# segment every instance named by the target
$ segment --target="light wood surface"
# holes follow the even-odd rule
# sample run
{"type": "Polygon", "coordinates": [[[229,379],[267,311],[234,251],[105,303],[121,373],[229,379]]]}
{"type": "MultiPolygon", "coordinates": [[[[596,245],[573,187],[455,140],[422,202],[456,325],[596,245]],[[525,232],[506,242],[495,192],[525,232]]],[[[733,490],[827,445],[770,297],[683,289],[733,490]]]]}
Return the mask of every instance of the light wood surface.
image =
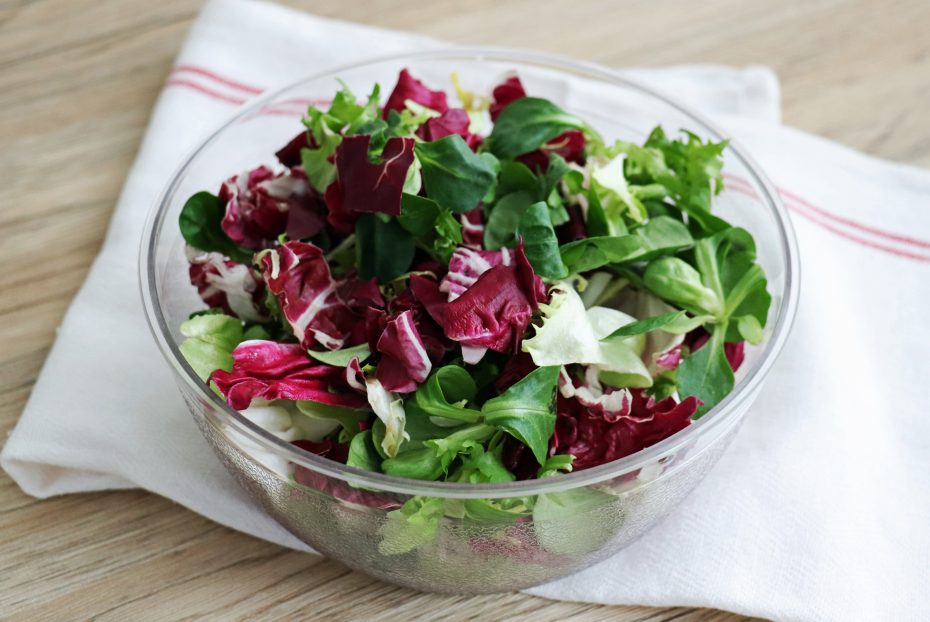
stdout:
{"type": "MultiPolygon", "coordinates": [[[[0,0],[0,266],[0,439],[14,426],[51,344],[56,327],[100,246],[111,212],[146,125],[149,112],[197,10],[200,0],[0,0]]],[[[785,122],[882,157],[930,166],[930,1],[806,0],[793,1],[577,0],[566,2],[470,0],[323,2],[289,3],[325,15],[383,26],[414,30],[450,41],[531,47],[619,66],[709,62],[732,64],[767,63],[782,79],[785,122]]],[[[165,500],[142,492],[113,492],[70,496],[40,501],[25,496],[5,474],[0,474],[0,616],[29,620],[256,619],[400,620],[431,619],[682,621],[743,619],[732,614],[696,609],[651,609],[552,602],[518,594],[458,598],[421,594],[380,583],[327,560],[292,552],[220,527],[165,500]]]]}

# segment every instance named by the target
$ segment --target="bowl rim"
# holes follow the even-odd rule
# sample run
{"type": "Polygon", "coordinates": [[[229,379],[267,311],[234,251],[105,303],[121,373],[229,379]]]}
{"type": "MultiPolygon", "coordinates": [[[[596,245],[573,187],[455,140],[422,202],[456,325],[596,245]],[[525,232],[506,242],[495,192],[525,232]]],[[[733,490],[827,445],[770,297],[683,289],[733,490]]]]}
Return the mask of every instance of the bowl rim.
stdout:
{"type": "Polygon", "coordinates": [[[377,56],[308,75],[252,99],[196,146],[181,162],[149,211],[141,239],[139,259],[139,282],[147,323],[162,354],[178,376],[202,399],[213,405],[212,412],[219,420],[260,447],[312,471],[353,484],[405,495],[422,495],[447,498],[499,498],[550,493],[583,487],[616,477],[643,467],[662,455],[674,452],[694,438],[720,428],[758,390],[785,344],[798,307],[800,272],[796,237],[787,211],[771,182],[737,141],[731,141],[728,148],[732,155],[743,164],[760,192],[760,198],[774,214],[784,255],[785,292],[771,334],[758,362],[721,402],[685,429],[651,446],[623,458],[591,468],[541,480],[526,480],[495,484],[470,484],[416,480],[362,470],[311,453],[274,436],[233,409],[201,380],[182,356],[158,303],[155,257],[169,202],[187,169],[196,158],[227,129],[281,95],[310,81],[334,77],[343,72],[384,63],[457,60],[472,62],[493,61],[530,65],[603,82],[633,90],[658,100],[684,115],[716,139],[721,140],[727,136],[705,117],[667,96],[600,64],[572,59],[554,54],[497,47],[447,47],[377,56]]]}

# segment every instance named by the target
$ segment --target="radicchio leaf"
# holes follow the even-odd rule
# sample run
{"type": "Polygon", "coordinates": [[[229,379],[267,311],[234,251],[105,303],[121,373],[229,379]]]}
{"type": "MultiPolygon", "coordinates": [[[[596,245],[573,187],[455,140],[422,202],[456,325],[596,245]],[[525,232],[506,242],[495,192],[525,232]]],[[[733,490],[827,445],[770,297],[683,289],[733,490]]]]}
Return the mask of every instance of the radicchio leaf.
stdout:
{"type": "Polygon", "coordinates": [[[588,468],[622,458],[650,446],[687,427],[700,404],[699,400],[691,395],[678,404],[671,396],[658,402],[640,389],[620,390],[605,387],[598,396],[599,388],[585,383],[566,383],[563,375],[557,401],[557,418],[555,432],[550,442],[550,454],[565,454],[575,456],[572,465],[575,470],[588,468]]]}
{"type": "Polygon", "coordinates": [[[261,258],[264,279],[269,289],[276,297],[283,314],[302,347],[309,349],[317,343],[330,351],[342,348],[359,318],[337,294],[337,284],[333,279],[321,249],[311,244],[293,241],[266,252],[261,258]]]}
{"type": "Polygon", "coordinates": [[[437,285],[434,292],[428,280],[411,282],[414,293],[420,298],[433,318],[442,326],[446,337],[467,347],[487,348],[501,352],[516,352],[520,341],[539,302],[546,300],[545,287],[540,278],[535,275],[525,255],[522,244],[513,250],[514,260],[510,265],[498,265],[486,271],[463,293],[453,301],[443,304],[437,300],[436,295],[441,295],[437,285]]]}
{"type": "Polygon", "coordinates": [[[196,254],[190,258],[189,277],[192,284],[196,287],[201,298],[210,308],[220,308],[227,314],[247,321],[258,322],[267,319],[262,303],[265,290],[264,283],[257,278],[252,269],[248,266],[227,260],[219,253],[196,254]]]}
{"type": "Polygon", "coordinates": [[[281,164],[289,168],[295,167],[301,165],[301,150],[305,148],[318,148],[308,131],[303,131],[292,139],[283,147],[276,152],[275,156],[281,164]]]}
{"type": "Polygon", "coordinates": [[[481,250],[483,247],[484,231],[483,214],[483,208],[479,206],[474,209],[459,215],[459,219],[462,226],[461,232],[464,246],[476,250],[481,250]]]}
{"type": "Polygon", "coordinates": [[[299,345],[260,340],[253,340],[240,343],[232,353],[234,361],[232,371],[215,370],[210,378],[232,408],[239,410],[247,409],[254,399],[273,400],[306,400],[351,408],[365,408],[365,400],[354,394],[333,392],[331,388],[342,386],[342,369],[318,363],[309,357],[299,345]]]}
{"type": "Polygon", "coordinates": [[[264,165],[228,179],[220,188],[219,199],[225,206],[225,214],[221,226],[228,237],[238,245],[248,248],[258,250],[272,246],[280,235],[286,233],[290,239],[300,239],[314,236],[321,231],[325,223],[324,206],[299,167],[283,173],[275,173],[264,165]]]}
{"type": "Polygon", "coordinates": [[[366,135],[346,136],[335,151],[335,161],[337,180],[327,188],[326,199],[330,212],[330,223],[335,225],[347,217],[345,212],[377,212],[398,216],[401,212],[401,197],[408,170],[414,159],[414,138],[393,137],[387,140],[378,163],[372,163],[368,157],[371,135],[366,135]],[[337,214],[335,223],[333,213],[337,214]]]}
{"type": "Polygon", "coordinates": [[[482,137],[469,131],[470,118],[465,110],[457,108],[450,108],[437,117],[430,118],[416,131],[419,137],[428,142],[435,141],[450,135],[457,134],[464,139],[469,148],[474,150],[482,143],[482,137]]]}
{"type": "Polygon", "coordinates": [[[513,260],[513,252],[506,248],[496,251],[471,250],[462,246],[454,252],[450,259],[447,273],[441,281],[439,289],[447,294],[450,302],[456,299],[477,281],[479,277],[493,267],[500,265],[509,266],[513,260]]]}
{"type": "Polygon", "coordinates": [[[408,310],[397,315],[388,322],[377,343],[377,349],[382,355],[377,371],[377,377],[387,391],[405,393],[415,391],[418,385],[426,380],[432,367],[431,361],[421,337],[414,322],[412,311],[408,310]]]}
{"type": "Polygon", "coordinates": [[[440,113],[448,111],[448,106],[445,92],[432,90],[428,88],[419,80],[413,77],[406,68],[400,72],[396,86],[388,98],[383,110],[383,118],[387,119],[391,110],[402,112],[406,107],[405,102],[409,100],[440,113]]]}

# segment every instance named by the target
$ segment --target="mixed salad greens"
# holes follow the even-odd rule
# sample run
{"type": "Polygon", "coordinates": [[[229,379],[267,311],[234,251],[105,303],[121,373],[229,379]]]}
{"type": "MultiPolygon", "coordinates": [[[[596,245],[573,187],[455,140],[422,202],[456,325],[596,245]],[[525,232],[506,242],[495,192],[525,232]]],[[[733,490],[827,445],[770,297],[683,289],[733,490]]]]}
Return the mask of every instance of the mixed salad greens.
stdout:
{"type": "MultiPolygon", "coordinates": [[[[208,308],[183,323],[181,350],[193,369],[236,410],[280,437],[304,449],[357,468],[420,480],[483,483],[545,477],[600,465],[637,452],[687,427],[730,392],[747,343],[759,343],[771,301],[750,234],[711,214],[712,197],[721,191],[724,143],[706,142],[688,131],[675,138],[658,126],[641,145],[621,140],[609,144],[587,123],[547,100],[528,95],[518,77],[507,77],[487,98],[464,90],[453,75],[458,105],[444,92],[430,89],[405,70],[382,107],[378,85],[362,103],[344,86],[326,109],[310,106],[302,123],[307,127],[276,153],[277,162],[229,177],[215,194],[199,191],[184,204],[179,225],[188,247],[190,279],[208,308]]],[[[427,521],[443,513],[441,499],[415,498],[398,511],[427,521]]],[[[303,468],[293,476],[303,484],[314,477],[303,468]]],[[[494,512],[514,510],[488,505],[473,511],[494,512]]]]}

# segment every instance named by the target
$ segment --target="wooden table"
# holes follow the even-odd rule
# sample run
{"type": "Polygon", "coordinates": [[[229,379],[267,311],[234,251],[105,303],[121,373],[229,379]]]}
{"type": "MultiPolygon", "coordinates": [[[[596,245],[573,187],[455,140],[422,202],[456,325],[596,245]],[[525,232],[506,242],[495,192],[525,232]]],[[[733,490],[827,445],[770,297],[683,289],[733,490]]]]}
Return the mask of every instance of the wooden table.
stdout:
{"type": "MultiPolygon", "coordinates": [[[[0,319],[0,438],[13,427],[53,340],[55,329],[99,248],[120,187],[133,160],[154,101],[201,0],[0,0],[0,319]]],[[[707,62],[772,65],[782,79],[785,122],[882,157],[930,166],[930,3],[925,0],[800,0],[792,2],[725,0],[698,3],[687,0],[575,0],[568,2],[470,0],[329,2],[288,2],[327,15],[389,27],[411,29],[451,41],[533,47],[617,66],[707,62]]],[[[518,594],[475,597],[430,596],[380,583],[327,560],[292,552],[218,526],[159,497],[141,492],[114,492],[71,496],[41,501],[24,496],[9,478],[0,474],[0,613],[28,620],[64,619],[293,618],[357,619],[636,620],[736,620],[731,614],[704,610],[613,607],[553,602],[518,594]]]]}

